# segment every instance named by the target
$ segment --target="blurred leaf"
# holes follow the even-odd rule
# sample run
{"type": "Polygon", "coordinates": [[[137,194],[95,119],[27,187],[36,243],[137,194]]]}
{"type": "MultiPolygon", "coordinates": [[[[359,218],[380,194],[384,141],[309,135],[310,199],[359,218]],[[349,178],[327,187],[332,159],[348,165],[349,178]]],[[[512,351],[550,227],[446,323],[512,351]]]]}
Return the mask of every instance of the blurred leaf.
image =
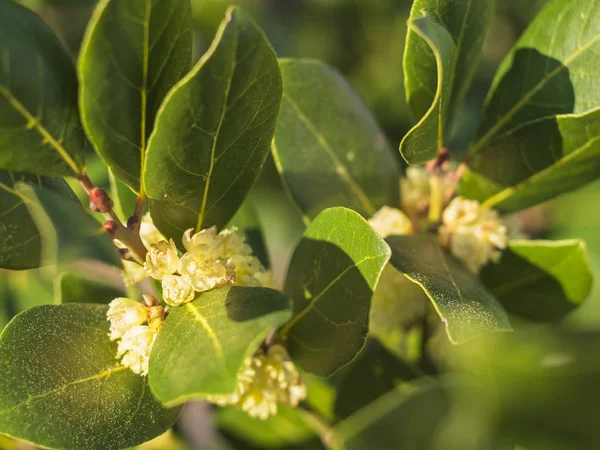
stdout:
{"type": "Polygon", "coordinates": [[[439,149],[443,147],[447,140],[444,133],[449,120],[450,100],[452,89],[454,62],[456,58],[456,48],[451,36],[445,27],[435,22],[430,15],[426,14],[422,17],[414,18],[415,12],[413,9],[413,17],[409,22],[409,31],[404,61],[406,95],[409,103],[418,122],[401,141],[400,151],[405,160],[410,164],[416,165],[424,163],[436,157],[439,149]],[[424,55],[433,54],[435,65],[430,58],[423,58],[426,46],[430,48],[429,52],[424,55]],[[423,105],[424,95],[431,99],[430,105],[423,105]]]}
{"type": "Polygon", "coordinates": [[[25,200],[28,209],[37,227],[40,231],[42,244],[42,258],[43,264],[59,263],[63,266],[82,259],[91,259],[99,261],[121,268],[121,260],[118,252],[112,241],[111,237],[98,222],[90,216],[80,203],[66,199],[51,191],[41,188],[36,188],[21,184],[16,188],[25,200]]]}
{"type": "Polygon", "coordinates": [[[15,317],[0,336],[0,377],[3,381],[0,385],[0,432],[9,436],[26,440],[41,446],[55,448],[80,448],[104,450],[110,448],[122,448],[141,443],[166,431],[176,420],[180,410],[165,410],[156,401],[147,387],[145,378],[138,376],[116,361],[117,344],[108,339],[109,324],[106,319],[107,307],[98,305],[72,305],[50,305],[33,308],[15,317]]]}
{"type": "MultiPolygon", "coordinates": [[[[495,12],[495,0],[415,0],[412,5],[411,19],[419,19],[425,10],[435,22],[443,26],[456,43],[456,50],[453,57],[448,81],[451,91],[447,98],[451,110],[455,110],[465,97],[478,66],[487,33],[495,12]]],[[[423,117],[434,103],[438,77],[436,56],[429,45],[412,27],[408,32],[405,54],[405,78],[409,105],[415,116],[423,117]]]]}
{"type": "Polygon", "coordinates": [[[227,228],[235,227],[242,231],[254,254],[266,268],[270,268],[270,262],[262,229],[250,195],[249,195],[239,208],[235,215],[228,224],[227,228]]]}
{"type": "Polygon", "coordinates": [[[123,289],[119,289],[111,285],[74,273],[64,273],[60,275],[58,282],[59,284],[59,297],[55,302],[64,304],[73,303],[84,303],[107,304],[117,297],[124,297],[125,293],[123,289]]]}
{"type": "Polygon", "coordinates": [[[98,5],[89,23],[79,59],[80,91],[83,123],[92,143],[118,179],[138,191],[147,148],[147,140],[153,128],[156,114],[168,91],[190,69],[192,53],[192,32],[190,4],[188,0],[101,0],[98,5]]]}
{"type": "Polygon", "coordinates": [[[19,183],[25,183],[45,188],[55,192],[65,198],[69,198],[77,201],[76,197],[65,181],[59,178],[44,177],[0,170],[0,230],[0,267],[9,270],[31,269],[42,265],[40,234],[36,225],[29,212],[25,203],[27,199],[20,193],[15,185],[19,183]]]}
{"type": "Polygon", "coordinates": [[[475,155],[470,165],[471,169],[463,179],[460,186],[460,194],[484,202],[487,206],[504,211],[516,211],[541,203],[560,194],[577,188],[600,177],[600,109],[596,109],[586,114],[578,115],[560,115],[531,123],[491,140],[488,146],[475,155]]]}
{"type": "Polygon", "coordinates": [[[457,345],[486,333],[512,330],[504,308],[479,280],[476,276],[470,273],[463,264],[447,253],[439,244],[434,236],[419,235],[415,236],[393,236],[386,239],[392,250],[391,264],[411,280],[421,286],[430,299],[445,327],[449,339],[457,345]]]}
{"type": "Polygon", "coordinates": [[[389,391],[394,389],[405,381],[412,380],[418,376],[418,371],[405,362],[389,352],[376,340],[371,340],[344,374],[339,386],[335,409],[336,416],[342,419],[346,418],[372,402],[389,391]]]}
{"type": "Polygon", "coordinates": [[[280,114],[272,147],[274,158],[286,189],[305,216],[305,222],[314,218],[326,207],[344,206],[355,210],[366,217],[373,215],[382,205],[399,205],[398,168],[384,134],[369,111],[344,79],[334,70],[320,62],[290,59],[281,61],[280,65],[284,82],[284,92],[280,114]]]}
{"type": "Polygon", "coordinates": [[[236,8],[230,9],[211,47],[194,68],[169,94],[157,118],[156,128],[150,140],[144,176],[149,198],[153,199],[150,208],[155,225],[167,236],[178,241],[184,231],[194,227],[198,230],[215,225],[219,228],[224,227],[234,215],[257,178],[269,151],[281,98],[281,78],[275,54],[263,33],[245,13],[236,8]]]}
{"type": "Polygon", "coordinates": [[[369,327],[369,315],[373,291],[390,256],[390,248],[359,214],[346,208],[338,207],[328,209],[319,214],[306,230],[291,259],[284,291],[294,300],[294,318],[280,331],[280,336],[286,337],[290,353],[295,362],[305,370],[320,376],[328,376],[354,359],[356,355],[364,346],[369,327]]]}
{"type": "Polygon", "coordinates": [[[584,301],[589,294],[592,284],[592,278],[584,242],[580,240],[554,241],[541,241],[518,240],[510,241],[509,248],[503,252],[502,259],[499,264],[490,264],[483,269],[481,277],[483,282],[496,296],[508,312],[536,321],[550,321],[560,319],[584,301]]]}
{"type": "Polygon", "coordinates": [[[600,49],[600,34],[598,28],[593,25],[600,20],[600,4],[586,0],[554,0],[545,7],[531,24],[501,64],[488,95],[484,113],[485,117],[479,131],[480,138],[470,151],[473,155],[488,145],[491,138],[499,134],[507,134],[526,123],[560,114],[584,113],[600,106],[600,93],[596,87],[600,76],[596,56],[600,49]]]}
{"type": "Polygon", "coordinates": [[[80,123],[77,107],[77,81],[76,74],[69,56],[52,31],[35,13],[11,1],[1,1],[0,7],[0,97],[0,168],[11,170],[31,172],[51,176],[62,176],[82,173],[84,164],[84,153],[87,142],[80,123]]]}
{"type": "Polygon", "coordinates": [[[251,356],[270,332],[287,321],[290,316],[289,299],[283,294],[273,289],[230,286],[203,293],[194,301],[181,306],[173,307],[155,342],[150,360],[149,381],[153,392],[164,405],[176,405],[192,399],[201,399],[213,394],[233,394],[237,384],[237,374],[247,356],[251,356]]]}

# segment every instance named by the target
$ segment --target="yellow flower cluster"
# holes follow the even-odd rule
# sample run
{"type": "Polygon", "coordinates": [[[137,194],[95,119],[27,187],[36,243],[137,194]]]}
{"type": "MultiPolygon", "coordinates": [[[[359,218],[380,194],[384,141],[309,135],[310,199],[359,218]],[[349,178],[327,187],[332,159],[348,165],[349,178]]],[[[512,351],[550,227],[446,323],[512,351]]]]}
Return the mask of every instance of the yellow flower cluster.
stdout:
{"type": "Polygon", "coordinates": [[[247,358],[238,374],[238,385],[236,391],[230,395],[217,395],[209,396],[206,400],[221,406],[233,405],[243,410],[252,417],[264,420],[277,413],[278,405],[287,405],[295,407],[306,397],[306,388],[295,365],[289,359],[287,351],[282,345],[273,345],[266,352],[259,350],[252,358],[247,358]]]}
{"type": "Polygon", "coordinates": [[[193,234],[192,228],[184,233],[182,242],[186,251],[180,258],[174,242],[162,240],[151,245],[146,257],[145,269],[152,278],[162,281],[163,297],[166,303],[174,306],[193,301],[197,292],[204,292],[228,284],[262,287],[270,287],[274,284],[269,271],[265,270],[259,260],[253,255],[250,246],[245,243],[244,238],[237,233],[235,228],[217,233],[216,226],[193,234]]]}

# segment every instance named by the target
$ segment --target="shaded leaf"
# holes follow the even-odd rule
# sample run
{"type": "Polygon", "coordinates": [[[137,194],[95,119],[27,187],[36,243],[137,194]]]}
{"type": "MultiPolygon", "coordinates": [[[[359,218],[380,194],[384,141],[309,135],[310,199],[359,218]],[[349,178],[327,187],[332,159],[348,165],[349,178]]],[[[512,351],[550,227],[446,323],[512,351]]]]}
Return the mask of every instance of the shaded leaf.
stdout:
{"type": "Polygon", "coordinates": [[[502,259],[499,264],[490,264],[483,269],[481,277],[486,286],[493,292],[508,312],[536,321],[548,321],[560,319],[584,301],[589,294],[592,284],[592,277],[584,243],[580,240],[548,241],[515,240],[509,242],[509,248],[503,252],[502,259]]]}
{"type": "Polygon", "coordinates": [[[98,305],[72,305],[49,305],[33,308],[16,316],[0,335],[0,376],[3,381],[0,385],[0,433],[50,448],[80,448],[104,450],[110,448],[122,448],[141,443],[163,433],[176,421],[179,410],[164,410],[153,396],[144,379],[118,363],[116,359],[117,344],[108,339],[109,324],[106,319],[107,307],[98,305]]]}
{"type": "Polygon", "coordinates": [[[11,1],[1,1],[0,9],[0,168],[56,176],[79,174],[83,171],[85,149],[87,142],[80,123],[77,107],[77,78],[71,59],[50,28],[33,12],[11,1]]]}
{"type": "Polygon", "coordinates": [[[137,191],[140,187],[141,173],[144,163],[148,137],[152,131],[156,114],[166,94],[173,86],[190,68],[192,55],[192,31],[190,2],[186,0],[101,0],[98,5],[88,25],[79,60],[79,66],[82,120],[91,141],[117,178],[137,191]]]}
{"type": "Polygon", "coordinates": [[[326,207],[344,206],[355,210],[366,217],[373,215],[383,205],[399,205],[398,167],[384,134],[372,115],[353,90],[337,71],[320,62],[305,60],[284,59],[280,61],[284,85],[283,99],[272,148],[274,157],[285,187],[308,221],[314,218],[326,207]]]}
{"type": "Polygon", "coordinates": [[[443,26],[435,22],[430,15],[426,14],[422,17],[414,18],[409,21],[409,33],[404,61],[405,79],[405,85],[408,101],[418,121],[402,140],[400,146],[400,151],[405,160],[410,164],[422,164],[436,157],[439,149],[443,147],[447,139],[444,133],[449,120],[450,98],[452,91],[452,77],[456,51],[456,47],[451,36],[443,26]],[[426,46],[430,49],[429,54],[433,53],[435,65],[431,65],[432,59],[423,57],[423,52],[426,46]],[[432,98],[426,110],[423,104],[423,95],[428,95],[432,98]]]}
{"type": "Polygon", "coordinates": [[[592,181],[600,176],[600,109],[596,109],[586,114],[578,115],[560,115],[531,123],[494,139],[472,159],[471,169],[462,180],[460,187],[461,194],[480,201],[485,201],[486,205],[502,211],[514,211],[524,209],[542,202],[592,181]]]}
{"type": "Polygon", "coordinates": [[[305,370],[320,376],[328,376],[352,360],[364,346],[369,327],[369,315],[373,291],[390,256],[390,248],[358,213],[341,207],[324,210],[307,228],[291,259],[284,291],[293,299],[294,307],[293,319],[280,331],[280,336],[286,337],[290,353],[295,362],[305,370]]]}
{"type": "Polygon", "coordinates": [[[184,230],[191,228],[202,229],[215,225],[219,228],[225,226],[234,215],[257,178],[268,154],[281,99],[281,78],[275,54],[263,33],[245,13],[234,8],[229,10],[211,47],[194,68],[168,95],[157,117],[155,130],[150,139],[144,175],[148,196],[153,200],[150,209],[155,224],[163,234],[178,241],[184,230]]]}
{"type": "Polygon", "coordinates": [[[391,264],[411,280],[421,286],[430,299],[445,327],[449,338],[453,343],[458,344],[483,334],[500,331],[511,331],[512,329],[504,308],[475,275],[471,274],[462,263],[447,253],[439,244],[434,236],[419,235],[417,236],[393,236],[386,239],[392,250],[391,264]]]}
{"type": "Polygon", "coordinates": [[[59,287],[59,297],[55,302],[64,304],[73,303],[84,303],[107,304],[117,297],[122,297],[126,296],[124,290],[101,281],[74,273],[62,273],[58,279],[59,287]]]}
{"type": "Polygon", "coordinates": [[[26,200],[15,185],[19,183],[26,183],[51,190],[66,198],[70,198],[77,201],[76,197],[66,182],[58,178],[43,177],[15,172],[0,170],[0,268],[15,270],[36,268],[42,265],[40,233],[25,204],[26,200]]]}
{"type": "Polygon", "coordinates": [[[113,174],[109,172],[110,194],[114,204],[113,210],[125,221],[132,216],[135,210],[137,201],[137,196],[128,186],[117,180],[113,174]]]}
{"type": "Polygon", "coordinates": [[[195,301],[172,309],[155,342],[150,360],[149,381],[153,392],[162,403],[168,405],[180,404],[191,399],[201,399],[209,395],[234,393],[237,383],[237,374],[245,358],[253,354],[261,343],[272,330],[289,320],[290,314],[289,299],[283,294],[273,289],[229,286],[201,294],[195,301]]]}
{"type": "Polygon", "coordinates": [[[600,31],[593,25],[600,20],[600,4],[587,0],[553,0],[540,12],[501,64],[486,100],[484,119],[479,131],[480,138],[469,151],[474,154],[488,145],[491,138],[500,133],[506,134],[526,123],[560,114],[584,113],[600,106],[600,93],[597,88],[599,74],[596,55],[600,50],[600,31]]]}

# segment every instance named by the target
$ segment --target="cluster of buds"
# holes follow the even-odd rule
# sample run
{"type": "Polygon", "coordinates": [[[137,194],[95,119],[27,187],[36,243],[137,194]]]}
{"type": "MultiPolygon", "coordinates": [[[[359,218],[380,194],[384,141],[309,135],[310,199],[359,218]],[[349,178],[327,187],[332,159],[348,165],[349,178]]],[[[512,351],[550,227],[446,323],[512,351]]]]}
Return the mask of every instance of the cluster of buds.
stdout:
{"type": "Polygon", "coordinates": [[[246,359],[238,374],[238,383],[235,393],[228,395],[214,395],[206,397],[207,401],[221,406],[232,405],[241,409],[252,417],[264,420],[277,414],[278,405],[298,406],[299,402],[306,398],[306,388],[295,365],[289,358],[287,351],[283,346],[276,344],[271,346],[266,350],[260,349],[251,357],[246,359]]]}
{"type": "Polygon", "coordinates": [[[163,298],[166,303],[173,306],[179,305],[192,301],[198,292],[203,292],[229,284],[260,287],[273,287],[271,273],[264,268],[260,262],[252,253],[250,246],[245,243],[244,238],[237,233],[235,228],[217,233],[216,226],[194,234],[192,229],[186,231],[183,236],[183,245],[186,251],[180,258],[175,242],[163,240],[151,245],[146,257],[145,269],[149,276],[162,282],[163,298]]]}
{"type": "Polygon", "coordinates": [[[127,298],[116,298],[109,305],[107,317],[110,323],[110,337],[112,341],[118,340],[117,358],[123,366],[130,368],[133,372],[142,375],[146,375],[148,371],[148,364],[152,348],[159,329],[165,318],[165,311],[155,298],[148,296],[144,296],[144,304],[127,298]]]}
{"type": "Polygon", "coordinates": [[[458,197],[453,199],[443,213],[442,218],[443,225],[439,228],[439,239],[442,244],[449,249],[454,256],[463,262],[472,273],[478,274],[481,268],[489,262],[498,262],[501,256],[501,251],[507,247],[508,241],[508,231],[506,226],[500,218],[497,212],[491,209],[481,207],[479,202],[458,197]]]}

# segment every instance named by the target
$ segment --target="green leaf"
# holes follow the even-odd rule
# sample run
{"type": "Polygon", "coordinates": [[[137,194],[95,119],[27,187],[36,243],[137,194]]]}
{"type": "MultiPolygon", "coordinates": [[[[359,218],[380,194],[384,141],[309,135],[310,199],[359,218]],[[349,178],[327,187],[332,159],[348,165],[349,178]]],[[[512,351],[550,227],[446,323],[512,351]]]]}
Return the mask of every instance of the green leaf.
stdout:
{"type": "Polygon", "coordinates": [[[201,294],[195,301],[172,309],[155,342],[150,360],[149,383],[155,395],[164,405],[177,405],[192,399],[201,399],[209,395],[234,393],[237,383],[237,374],[245,358],[253,354],[268,334],[291,318],[289,299],[283,294],[273,289],[229,286],[201,294]]]}
{"type": "MultiPolygon", "coordinates": [[[[470,86],[477,69],[486,35],[495,13],[495,0],[414,0],[411,12],[411,19],[421,18],[424,10],[431,15],[432,19],[446,29],[456,44],[456,50],[451,62],[448,82],[451,90],[447,98],[451,110],[455,110],[463,100],[470,86]]],[[[438,85],[437,62],[434,52],[427,43],[413,28],[409,28],[407,36],[405,54],[405,84],[409,106],[416,117],[423,117],[434,103],[438,85]]]]}
{"type": "Polygon", "coordinates": [[[338,393],[335,405],[336,416],[342,419],[346,418],[372,402],[389,391],[394,389],[404,382],[416,378],[419,374],[417,370],[385,349],[377,340],[371,340],[344,374],[337,391],[338,393]]]}
{"type": "Polygon", "coordinates": [[[424,163],[436,157],[438,150],[442,148],[447,140],[445,136],[445,129],[449,121],[450,101],[454,63],[456,56],[456,47],[449,32],[441,25],[435,22],[430,15],[425,14],[423,17],[411,19],[408,24],[409,30],[404,58],[405,86],[408,101],[418,122],[401,141],[400,152],[407,162],[414,165],[424,163]],[[430,95],[431,101],[427,107],[423,107],[423,95],[430,95]],[[434,59],[423,57],[433,53],[434,59]],[[425,54],[427,47],[431,50],[425,54]]]}
{"type": "Polygon", "coordinates": [[[168,95],[157,117],[155,130],[150,139],[144,175],[148,196],[152,199],[151,212],[155,225],[168,237],[179,240],[184,230],[191,228],[201,229],[216,225],[219,229],[226,225],[234,215],[257,178],[268,154],[280,105],[282,88],[281,77],[275,54],[263,33],[253,21],[239,9],[231,8],[228,12],[211,47],[194,68],[168,95]]]}
{"type": "Polygon", "coordinates": [[[79,63],[81,106],[83,123],[92,143],[118,179],[138,191],[146,154],[148,139],[153,128],[156,114],[167,93],[180,78],[190,69],[192,54],[192,38],[191,9],[189,0],[101,0],[90,21],[82,47],[79,63]]]}
{"type": "Polygon", "coordinates": [[[282,329],[280,336],[286,337],[290,353],[295,362],[305,370],[320,376],[328,376],[354,359],[364,345],[369,328],[369,317],[372,295],[381,274],[390,257],[390,248],[358,213],[341,207],[327,209],[319,214],[306,230],[291,259],[284,291],[293,299],[294,311],[292,320],[282,329]]]}
{"type": "Polygon", "coordinates": [[[84,303],[107,304],[117,297],[125,297],[124,289],[120,289],[103,281],[74,273],[62,273],[58,280],[59,285],[58,290],[59,298],[56,299],[56,303],[61,303],[65,304],[72,303],[84,303]]]}
{"type": "Polygon", "coordinates": [[[393,236],[386,239],[392,250],[391,264],[411,280],[421,286],[430,299],[445,327],[449,338],[453,343],[458,344],[483,334],[501,331],[511,331],[512,329],[504,308],[479,280],[476,276],[470,273],[462,263],[450,255],[440,246],[435,237],[426,235],[416,236],[393,236]]]}
{"type": "Polygon", "coordinates": [[[77,78],[71,59],[49,27],[33,12],[11,1],[1,1],[0,9],[0,169],[30,172],[51,176],[62,176],[82,173],[84,164],[84,153],[87,142],[80,123],[77,107],[77,78]]]}
{"type": "Polygon", "coordinates": [[[23,199],[42,237],[42,263],[66,265],[79,260],[89,259],[98,260],[117,267],[121,268],[121,259],[110,235],[104,231],[103,226],[88,214],[81,204],[75,201],[65,199],[53,192],[42,188],[36,188],[21,184],[16,187],[23,199]]]}
{"type": "Polygon", "coordinates": [[[524,209],[542,202],[592,181],[600,176],[600,108],[583,115],[560,115],[531,123],[494,139],[473,158],[470,170],[461,182],[460,191],[462,195],[485,202],[487,206],[504,211],[514,211],[524,209]]]}
{"type": "Polygon", "coordinates": [[[600,20],[600,4],[586,0],[554,0],[547,5],[530,25],[500,66],[486,100],[484,119],[479,132],[480,138],[469,151],[474,154],[486,147],[494,136],[511,132],[523,124],[560,114],[585,113],[600,106],[600,93],[596,87],[600,76],[596,55],[600,50],[600,31],[593,25],[600,20]]]}
{"type": "Polygon", "coordinates": [[[41,243],[39,231],[26,206],[26,198],[20,193],[15,185],[19,183],[26,183],[45,188],[56,192],[64,197],[76,200],[75,195],[66,182],[58,178],[52,178],[0,170],[0,268],[15,270],[36,268],[42,264],[41,251],[41,243]]]}
{"type": "Polygon", "coordinates": [[[593,281],[584,242],[580,240],[546,241],[515,240],[509,242],[509,248],[503,252],[502,258],[499,264],[490,264],[483,269],[481,277],[486,286],[493,292],[508,312],[536,321],[547,321],[558,320],[582,303],[589,294],[593,281]]]}
{"type": "Polygon", "coordinates": [[[117,343],[109,341],[108,332],[109,324],[106,319],[107,307],[99,305],[71,305],[43,305],[26,311],[14,318],[0,336],[0,377],[3,381],[0,385],[0,433],[49,448],[80,448],[101,450],[126,447],[142,443],[164,432],[176,421],[179,410],[164,410],[153,397],[144,377],[140,377],[116,361],[117,343]]]}
{"type": "Polygon", "coordinates": [[[325,207],[344,206],[355,210],[366,217],[373,215],[382,205],[399,205],[398,166],[386,138],[373,116],[348,84],[337,71],[320,62],[290,59],[280,61],[284,85],[284,92],[280,114],[272,147],[274,157],[284,185],[292,199],[306,216],[305,222],[316,217],[325,207]]]}
{"type": "Polygon", "coordinates": [[[132,216],[135,210],[137,201],[137,195],[126,185],[121,182],[109,171],[110,194],[114,204],[113,210],[125,221],[132,216]]]}

